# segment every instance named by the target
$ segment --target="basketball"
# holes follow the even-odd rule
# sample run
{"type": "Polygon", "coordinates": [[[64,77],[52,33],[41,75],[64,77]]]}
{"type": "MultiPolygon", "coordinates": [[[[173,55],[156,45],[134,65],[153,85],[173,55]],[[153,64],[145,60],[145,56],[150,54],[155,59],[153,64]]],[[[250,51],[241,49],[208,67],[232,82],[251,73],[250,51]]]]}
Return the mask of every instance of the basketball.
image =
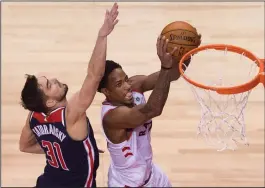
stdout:
{"type": "Polygon", "coordinates": [[[173,55],[178,60],[180,60],[183,55],[193,49],[198,47],[200,44],[200,37],[196,30],[193,26],[186,22],[182,21],[175,21],[165,26],[161,33],[161,35],[166,37],[166,39],[169,39],[168,48],[168,52],[172,51],[176,46],[178,48],[177,49],[173,55]]]}

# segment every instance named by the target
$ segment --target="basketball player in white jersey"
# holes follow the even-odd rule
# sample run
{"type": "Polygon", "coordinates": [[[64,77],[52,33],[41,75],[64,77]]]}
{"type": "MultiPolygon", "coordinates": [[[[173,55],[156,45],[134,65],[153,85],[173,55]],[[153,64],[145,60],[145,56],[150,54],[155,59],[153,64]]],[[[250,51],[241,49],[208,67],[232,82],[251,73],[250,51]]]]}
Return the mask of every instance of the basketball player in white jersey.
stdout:
{"type": "MultiPolygon", "coordinates": [[[[120,65],[113,61],[107,61],[106,66],[105,73],[97,90],[105,95],[106,99],[103,103],[101,115],[103,128],[111,158],[111,162],[108,174],[108,186],[113,187],[171,187],[169,179],[153,162],[153,158],[150,133],[152,126],[152,118],[160,116],[168,96],[171,81],[179,79],[180,74],[178,68],[178,62],[174,61],[172,55],[176,49],[169,53],[166,51],[168,42],[165,38],[160,36],[157,41],[157,53],[161,62],[161,70],[148,76],[140,75],[134,76],[130,78],[125,73],[120,65]],[[150,90],[153,90],[147,102],[143,93],[150,90]]],[[[190,62],[188,60],[186,64],[190,62]]]]}

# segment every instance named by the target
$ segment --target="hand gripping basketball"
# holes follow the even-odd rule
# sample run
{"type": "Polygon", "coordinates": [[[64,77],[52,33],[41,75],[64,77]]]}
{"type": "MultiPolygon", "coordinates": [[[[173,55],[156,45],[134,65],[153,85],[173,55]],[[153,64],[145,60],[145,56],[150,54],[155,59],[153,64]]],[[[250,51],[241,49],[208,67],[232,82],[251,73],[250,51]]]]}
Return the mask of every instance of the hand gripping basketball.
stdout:
{"type": "Polygon", "coordinates": [[[161,62],[161,66],[164,68],[168,69],[172,68],[173,60],[173,56],[174,52],[178,49],[176,47],[170,52],[168,54],[167,49],[167,48],[169,40],[164,37],[166,36],[159,36],[157,40],[157,45],[156,43],[157,49],[157,55],[158,55],[161,62]]]}

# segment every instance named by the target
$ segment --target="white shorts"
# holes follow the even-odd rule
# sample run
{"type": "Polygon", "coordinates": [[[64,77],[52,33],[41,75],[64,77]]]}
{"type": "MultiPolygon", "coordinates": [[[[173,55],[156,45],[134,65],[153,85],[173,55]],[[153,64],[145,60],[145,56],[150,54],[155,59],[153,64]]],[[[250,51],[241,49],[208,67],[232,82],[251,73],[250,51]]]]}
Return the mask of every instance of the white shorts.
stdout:
{"type": "MultiPolygon", "coordinates": [[[[152,167],[152,172],[150,178],[148,182],[142,186],[139,187],[172,187],[172,186],[167,176],[157,165],[153,164],[152,167]]],[[[117,181],[116,179],[112,178],[111,173],[109,173],[108,182],[108,187],[131,187],[128,185],[126,186],[125,182],[121,180],[122,181],[117,181]]]]}
{"type": "Polygon", "coordinates": [[[172,187],[172,186],[167,176],[157,165],[153,164],[152,174],[151,175],[150,180],[143,186],[146,187],[172,187]]]}

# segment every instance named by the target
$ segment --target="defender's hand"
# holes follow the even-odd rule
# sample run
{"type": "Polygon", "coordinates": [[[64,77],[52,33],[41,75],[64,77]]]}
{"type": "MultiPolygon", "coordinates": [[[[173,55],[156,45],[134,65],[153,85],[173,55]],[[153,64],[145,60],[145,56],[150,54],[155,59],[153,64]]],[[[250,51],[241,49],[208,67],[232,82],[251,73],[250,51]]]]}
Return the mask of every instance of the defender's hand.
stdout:
{"type": "Polygon", "coordinates": [[[171,68],[173,63],[173,57],[174,59],[173,55],[174,53],[177,49],[176,47],[170,52],[168,54],[167,49],[167,48],[169,40],[164,37],[166,36],[159,36],[157,40],[157,45],[156,43],[157,49],[157,55],[158,55],[161,62],[161,66],[165,68],[171,68]]]}
{"type": "Polygon", "coordinates": [[[107,10],[106,9],[105,19],[103,24],[99,32],[99,36],[104,37],[110,34],[114,28],[117,23],[118,23],[118,19],[116,19],[119,13],[118,11],[118,7],[117,3],[114,3],[113,7],[112,7],[111,11],[107,10]]]}

